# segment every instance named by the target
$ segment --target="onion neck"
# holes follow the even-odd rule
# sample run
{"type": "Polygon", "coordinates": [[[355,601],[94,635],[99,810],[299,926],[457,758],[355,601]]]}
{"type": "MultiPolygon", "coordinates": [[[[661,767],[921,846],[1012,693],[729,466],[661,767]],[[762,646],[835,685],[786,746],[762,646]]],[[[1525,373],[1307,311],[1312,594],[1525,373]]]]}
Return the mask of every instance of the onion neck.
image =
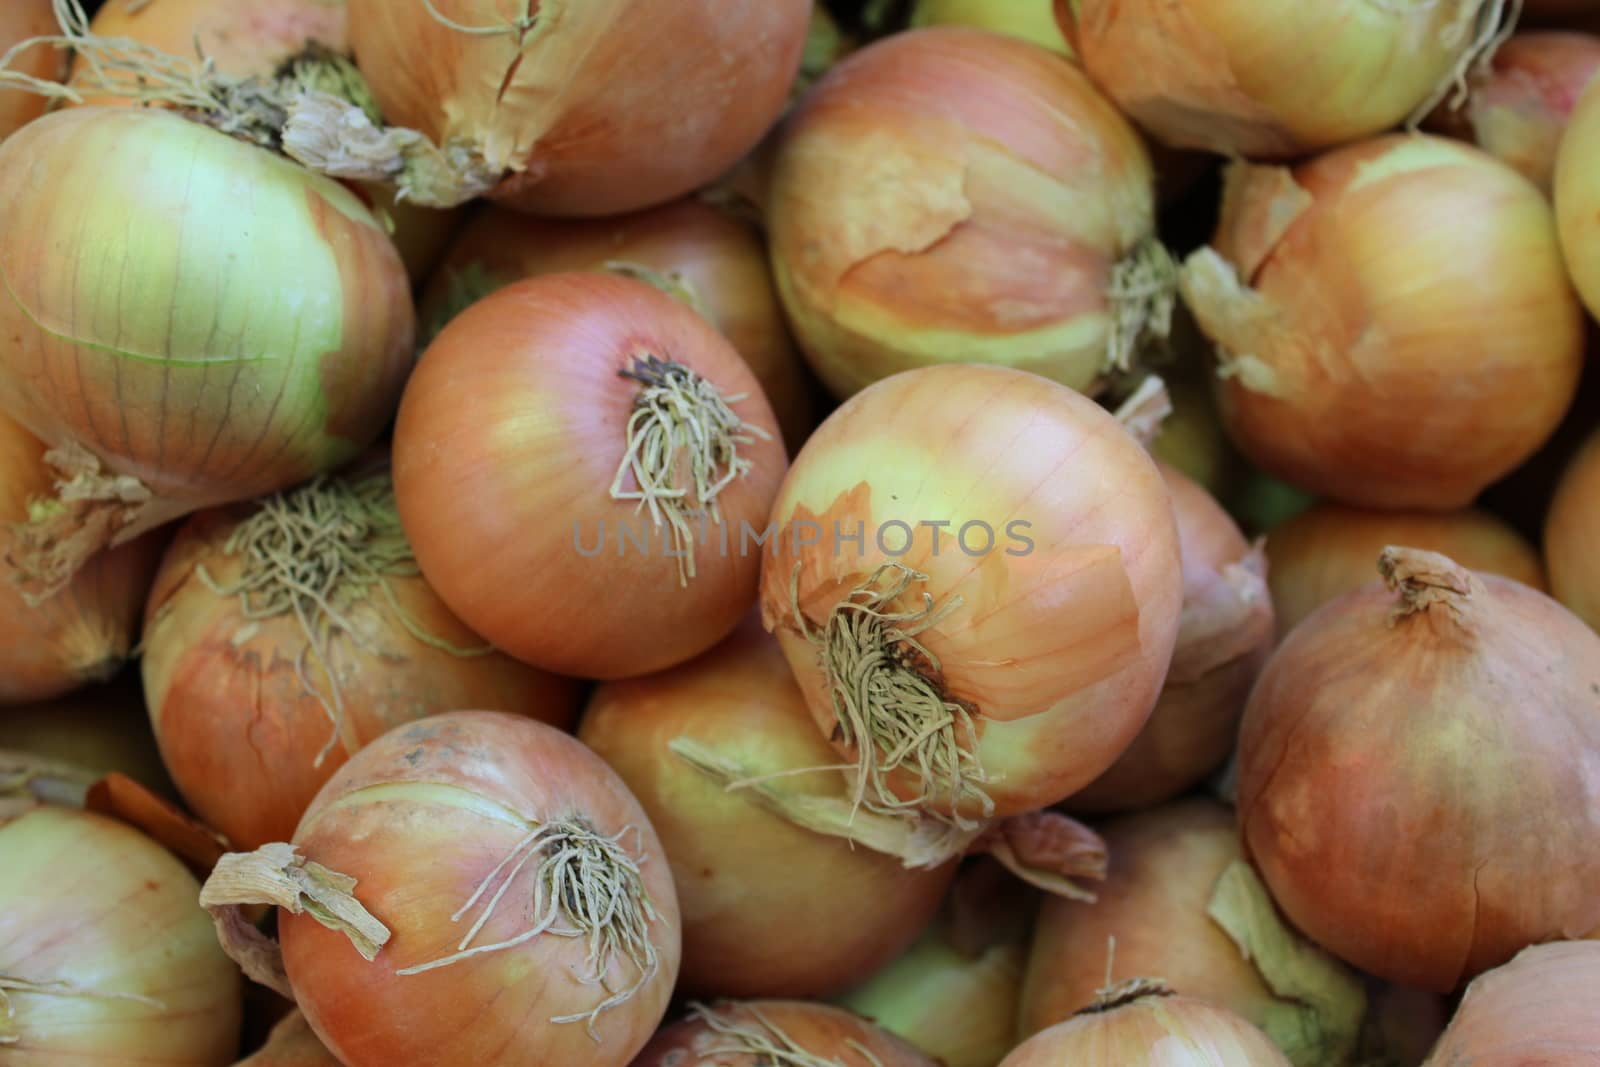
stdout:
{"type": "Polygon", "coordinates": [[[1138,359],[1150,346],[1164,342],[1170,337],[1178,293],[1178,266],[1172,254],[1153,236],[1143,240],[1113,268],[1108,293],[1112,317],[1106,357],[1106,370],[1128,372],[1134,369],[1138,359]]]}
{"type": "Polygon", "coordinates": [[[1458,626],[1465,625],[1471,601],[1485,590],[1481,581],[1468,570],[1444,555],[1413,548],[1390,546],[1383,550],[1378,561],[1378,571],[1399,600],[1392,617],[1395,622],[1418,615],[1447,620],[1458,626]]]}

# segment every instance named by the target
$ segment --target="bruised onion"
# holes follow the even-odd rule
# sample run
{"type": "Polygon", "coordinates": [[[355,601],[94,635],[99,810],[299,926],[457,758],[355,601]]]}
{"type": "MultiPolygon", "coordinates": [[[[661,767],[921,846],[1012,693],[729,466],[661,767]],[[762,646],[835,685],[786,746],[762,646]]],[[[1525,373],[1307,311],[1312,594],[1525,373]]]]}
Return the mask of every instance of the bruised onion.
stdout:
{"type": "Polygon", "coordinates": [[[1591,889],[1600,872],[1600,812],[1591,799],[1600,769],[1600,637],[1549,597],[1515,581],[1468,571],[1442,555],[1391,547],[1379,559],[1385,581],[1343,596],[1304,621],[1277,650],[1252,695],[1241,732],[1237,794],[1240,823],[1247,849],[1290,921],[1327,949],[1377,977],[1444,993],[1538,941],[1582,936],[1600,924],[1600,900],[1591,889]]]}
{"type": "Polygon", "coordinates": [[[1536,1064],[1545,1067],[1580,1067],[1593,1062],[1596,1048],[1600,1048],[1600,1020],[1594,1009],[1594,990],[1600,986],[1600,942],[1584,940],[1530,946],[1504,965],[1472,981],[1451,1024],[1427,1061],[1426,1067],[1469,1067],[1476,1064],[1536,1064]]]}
{"type": "Polygon", "coordinates": [[[394,726],[437,712],[474,708],[520,713],[565,728],[576,718],[577,686],[499,654],[456,619],[422,577],[397,517],[389,471],[377,465],[326,478],[259,502],[197,515],[186,524],[167,553],[149,603],[142,661],[146,698],[167,766],[194,811],[243,850],[288,838],[320,787],[350,755],[394,726]]]}
{"type": "Polygon", "coordinates": [[[300,1012],[292,1012],[278,1023],[271,1032],[264,1047],[238,1063],[237,1067],[342,1067],[321,1043],[300,1012]]]}
{"type": "MultiPolygon", "coordinates": [[[[56,25],[51,0],[8,0],[0,9],[0,55],[9,56],[6,69],[26,77],[56,81],[63,75],[63,64],[59,53],[47,44],[35,44],[9,57],[10,51],[23,43],[51,33],[56,25]]],[[[49,102],[45,96],[15,91],[0,91],[0,140],[4,139],[29,122],[44,114],[49,102]]]]}
{"type": "Polygon", "coordinates": [[[1567,280],[1547,201],[1529,181],[1477,149],[1437,137],[1396,135],[1349,146],[1292,169],[1239,165],[1230,168],[1215,245],[1191,256],[1183,271],[1184,296],[1218,352],[1219,397],[1224,423],[1246,456],[1271,474],[1345,504],[1384,509],[1456,510],[1533,454],[1551,436],[1573,400],[1583,360],[1582,314],[1567,280]]]}
{"type": "Polygon", "coordinates": [[[1600,562],[1595,551],[1600,535],[1600,434],[1593,434],[1572,459],[1561,478],[1544,525],[1543,539],[1553,596],[1596,630],[1600,630],[1600,562]]]}
{"type": "Polygon", "coordinates": [[[234,1061],[241,1024],[239,973],[223,953],[205,912],[196,904],[197,882],[178,860],[137,831],[102,816],[45,805],[0,822],[0,978],[0,1060],[16,1065],[137,1062],[162,1067],[221,1067],[234,1061]]]}
{"type": "Polygon", "coordinates": [[[1165,332],[1172,302],[1171,261],[1154,239],[1155,193],[1149,158],[1136,132],[1078,70],[1040,46],[988,31],[941,27],[896,34],[849,57],[822,79],[789,119],[777,147],[767,212],[775,277],[801,346],[826,386],[842,398],[900,370],[956,362],[993,363],[1033,371],[1083,391],[1095,387],[1108,370],[1129,365],[1151,335],[1165,332]]]}
{"type": "Polygon", "coordinates": [[[911,14],[911,27],[916,28],[939,26],[964,26],[1009,34],[1070,57],[1073,53],[1055,17],[1052,0],[918,0],[911,14]]]}
{"type": "Polygon", "coordinates": [[[632,1067],[765,1067],[778,1064],[811,1067],[938,1067],[934,1062],[905,1043],[859,1017],[835,1007],[800,1001],[760,1000],[697,1006],[688,1018],[664,1028],[633,1062],[632,1067]]]}
{"type": "Polygon", "coordinates": [[[1600,88],[1592,82],[1573,111],[1557,155],[1553,192],[1561,245],[1572,280],[1590,313],[1600,317],[1600,88]]]}

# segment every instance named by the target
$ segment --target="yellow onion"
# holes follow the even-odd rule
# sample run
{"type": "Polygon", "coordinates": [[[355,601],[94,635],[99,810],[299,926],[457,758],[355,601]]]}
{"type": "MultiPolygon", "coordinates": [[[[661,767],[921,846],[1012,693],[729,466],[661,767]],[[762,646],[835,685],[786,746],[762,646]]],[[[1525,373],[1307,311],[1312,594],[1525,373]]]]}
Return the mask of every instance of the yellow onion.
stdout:
{"type": "Polygon", "coordinates": [[[48,1064],[136,1063],[162,1067],[219,1067],[234,1062],[239,1035],[241,997],[238,971],[220,949],[209,918],[196,902],[199,885],[178,860],[139,833],[107,817],[45,805],[0,823],[0,991],[0,1060],[23,1067],[48,1064]]]}
{"type": "Polygon", "coordinates": [[[905,368],[964,362],[1003,364],[1037,373],[1081,390],[1093,389],[1108,369],[1129,364],[1151,332],[1161,333],[1170,314],[1170,260],[1153,240],[1155,200],[1150,160],[1137,134],[1079,71],[1040,46],[988,31],[943,27],[896,34],[849,57],[821,80],[788,120],[778,145],[767,210],[775,278],[802,348],[824,383],[841,398],[905,368]]]}
{"type": "Polygon", "coordinates": [[[1238,165],[1230,169],[1214,246],[1196,253],[1184,264],[1183,293],[1217,352],[1219,401],[1224,423],[1245,455],[1268,472],[1302,488],[1347,504],[1386,509],[1459,509],[1538,450],[1557,428],[1575,395],[1583,359],[1582,315],[1565,274],[1548,203],[1535,186],[1500,162],[1470,146],[1435,137],[1396,135],[1343,148],[1293,169],[1238,165]]]}
{"type": "MultiPolygon", "coordinates": [[[[51,0],[8,0],[0,9],[0,55],[4,55],[19,44],[53,32],[56,26],[51,0]]],[[[48,97],[20,91],[0,91],[0,141],[9,136],[19,128],[43,114],[48,106],[48,97]]],[[[11,59],[7,69],[24,76],[46,80],[59,80],[64,72],[64,64],[59,53],[44,43],[30,46],[11,59]]]]}
{"type": "Polygon", "coordinates": [[[264,1047],[238,1063],[238,1067],[341,1067],[338,1060],[322,1045],[302,1014],[296,1011],[283,1018],[271,1031],[264,1047]]]}
{"type": "Polygon", "coordinates": [[[39,757],[81,768],[83,785],[117,771],[162,795],[176,795],[162,763],[145,708],[137,671],[129,671],[109,684],[91,687],[54,701],[7,709],[0,713],[0,749],[39,757]]]}
{"type": "Polygon", "coordinates": [[[1548,596],[1508,579],[1471,572],[1436,554],[1396,546],[1379,557],[1385,580],[1328,603],[1299,626],[1274,655],[1252,694],[1241,731],[1237,799],[1245,846],[1290,921],[1321,945],[1374,976],[1444,993],[1539,941],[1584,935],[1600,924],[1600,900],[1591,889],[1600,873],[1600,810],[1592,801],[1600,774],[1600,637],[1548,596]]]}
{"type": "Polygon", "coordinates": [[[1073,53],[1054,14],[1052,0],[918,0],[911,14],[911,27],[916,28],[951,25],[991,30],[1012,35],[1070,57],[1073,53]]]}
{"type": "Polygon", "coordinates": [[[693,1008],[690,1017],[664,1028],[633,1062],[631,1067],[828,1067],[937,1067],[936,1063],[868,1021],[835,1007],[800,1001],[770,1000],[720,1003],[693,1008]]]}
{"type": "Polygon", "coordinates": [[[1509,525],[1492,515],[1477,509],[1446,513],[1371,511],[1326,503],[1313,506],[1270,530],[1266,539],[1270,586],[1280,639],[1320,606],[1375,580],[1373,562],[1387,545],[1406,545],[1446,555],[1469,569],[1500,575],[1544,591],[1544,570],[1537,550],[1509,525]]]}
{"type": "Polygon", "coordinates": [[[1552,594],[1594,629],[1600,630],[1600,558],[1595,550],[1600,541],[1600,434],[1593,434],[1570,462],[1560,481],[1545,522],[1543,540],[1552,594]]]}
{"type": "Polygon", "coordinates": [[[412,359],[413,318],[404,268],[377,221],[346,188],[260,149],[163,110],[75,108],[39,119],[0,145],[0,273],[8,294],[0,303],[0,325],[9,340],[0,363],[0,407],[53,448],[52,465],[70,492],[30,523],[30,566],[51,584],[65,581],[89,551],[107,542],[120,543],[193,510],[277,491],[351,458],[376,438],[392,415],[412,359]]]}
{"type": "Polygon", "coordinates": [[[796,451],[814,425],[810,382],[791,338],[770,276],[763,239],[754,228],[706,204],[685,200],[632,215],[601,220],[543,220],[493,207],[481,211],[463,228],[422,294],[418,312],[430,339],[466,306],[519,279],[557,272],[606,269],[654,283],[700,312],[722,333],[750,366],[774,410],[791,451],[796,451]]]}
{"type": "Polygon", "coordinates": [[[1476,1064],[1524,1064],[1534,1067],[1579,1067],[1592,1063],[1600,1041],[1600,1017],[1595,1013],[1594,992],[1600,985],[1600,941],[1572,941],[1530,946],[1504,965],[1472,981],[1453,1020],[1424,1067],[1469,1067],[1476,1064]]]}
{"type": "Polygon", "coordinates": [[[1166,379],[1172,411],[1162,422],[1149,446],[1152,455],[1160,462],[1175,469],[1215,496],[1221,496],[1234,480],[1236,460],[1216,408],[1216,403],[1208,382],[1188,377],[1166,379]]]}
{"type": "Polygon", "coordinates": [[[1056,0],[1056,10],[1087,71],[1129,116],[1168,145],[1252,158],[1290,158],[1381,132],[1415,112],[1424,111],[1475,54],[1491,45],[1505,0],[1445,0],[1439,3],[1373,3],[1368,0],[1321,0],[1315,3],[1259,3],[1243,0],[1056,0]]]}
{"type": "Polygon", "coordinates": [[[1553,193],[1561,244],[1573,282],[1591,313],[1600,316],[1600,89],[1592,82],[1574,109],[1557,156],[1553,193]]]}

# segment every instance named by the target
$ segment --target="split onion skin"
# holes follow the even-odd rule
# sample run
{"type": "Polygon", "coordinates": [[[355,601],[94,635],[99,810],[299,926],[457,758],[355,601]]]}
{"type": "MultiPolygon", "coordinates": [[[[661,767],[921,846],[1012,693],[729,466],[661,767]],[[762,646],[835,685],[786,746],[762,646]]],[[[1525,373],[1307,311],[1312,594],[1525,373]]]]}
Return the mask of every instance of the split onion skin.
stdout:
{"type": "Polygon", "coordinates": [[[1488,512],[1473,510],[1445,513],[1372,511],[1322,502],[1277,526],[1267,533],[1266,550],[1270,565],[1268,576],[1280,639],[1326,602],[1370,584],[1377,578],[1373,563],[1387,545],[1405,545],[1444,554],[1471,570],[1498,574],[1544,592],[1547,587],[1539,552],[1512,527],[1488,512]]]}
{"type": "Polygon", "coordinates": [[[1300,488],[1354,506],[1388,510],[1456,510],[1535,453],[1550,438],[1573,401],[1583,362],[1583,319],[1563,266],[1548,202],[1528,180],[1476,148],[1441,138],[1397,135],[1351,145],[1290,170],[1239,165],[1231,169],[1215,246],[1191,257],[1184,270],[1184,295],[1220,356],[1217,387],[1222,418],[1236,444],[1258,467],[1300,488]]]}
{"type": "MultiPolygon", "coordinates": [[[[10,0],[0,7],[0,55],[26,40],[57,32],[57,24],[52,8],[52,0],[10,0]]],[[[24,91],[7,91],[0,94],[0,141],[46,112],[49,102],[46,96],[24,91]]],[[[36,45],[19,55],[9,67],[13,72],[48,81],[60,80],[65,70],[60,53],[47,45],[36,45]]]]}
{"type": "Polygon", "coordinates": [[[984,30],[939,27],[899,33],[849,56],[817,84],[784,125],[777,147],[766,213],[775,279],[802,349],[823,383],[841,399],[897,372],[927,366],[971,362],[1013,366],[1089,391],[1106,369],[1111,319],[1109,292],[1114,267],[1154,230],[1155,194],[1150,159],[1136,131],[1076,68],[1038,45],[984,30]]]}
{"type": "MultiPolygon", "coordinates": [[[[907,869],[899,860],[840,838],[812,833],[709,780],[667,747],[681,736],[747,759],[756,774],[835,766],[838,758],[814,726],[777,642],[750,619],[717,648],[685,665],[648,677],[600,685],[583,718],[579,738],[607,761],[640,800],[667,849],[684,918],[680,987],[685,996],[814,997],[836,993],[899,956],[933,919],[955,874],[955,862],[932,869],[907,869]]],[[[795,790],[843,791],[837,775],[828,773],[790,779],[795,790]]]]}
{"type": "Polygon", "coordinates": [[[176,791],[163,764],[150,725],[137,672],[130,669],[109,684],[93,686],[52,701],[0,710],[0,749],[20,752],[80,768],[95,779],[118,772],[163,796],[176,797],[176,791]]]}
{"type": "MultiPolygon", "coordinates": [[[[714,1004],[711,1009],[720,1018],[736,1024],[776,1029],[816,1061],[844,1067],[938,1067],[933,1061],[865,1019],[838,1008],[803,1001],[765,1000],[714,1004]]],[[[757,1067],[774,1062],[769,1056],[732,1051],[736,1044],[728,1037],[714,1032],[702,1019],[690,1018],[663,1028],[630,1067],[757,1067]]]]}
{"type": "Polygon", "coordinates": [[[220,949],[210,918],[197,904],[199,885],[179,861],[139,832],[103,816],[45,805],[0,824],[0,960],[0,976],[36,982],[66,982],[86,991],[144,997],[158,1003],[90,996],[47,996],[9,991],[19,1041],[3,1046],[7,1067],[124,1062],[134,1049],[139,1063],[163,1067],[222,1067],[235,1059],[240,1029],[241,995],[239,972],[220,949]]]}
{"type": "Polygon", "coordinates": [[[775,419],[750,369],[724,339],[692,310],[643,282],[604,274],[554,274],[513,284],[471,307],[440,334],[421,359],[403,398],[392,449],[399,516],[425,575],[447,604],[475,631],[516,658],[562,675],[606,679],[642,675],[681,663],[709,649],[734,629],[754,603],[762,553],[740,551],[742,525],[761,531],[787,464],[775,419]],[[717,495],[729,544],[724,556],[714,524],[696,542],[697,575],[680,587],[679,559],[671,557],[647,511],[608,495],[624,449],[638,386],[618,374],[645,353],[677,362],[715,386],[737,415],[769,436],[739,447],[754,466],[717,495]],[[653,537],[647,551],[622,540],[624,529],[653,537]],[[600,555],[581,555],[596,543],[603,528],[606,538],[600,555]]]}
{"type": "Polygon", "coordinates": [[[1329,951],[1373,975],[1417,988],[1446,993],[1536,941],[1582,936],[1600,924],[1600,903],[1591,890],[1600,872],[1600,814],[1590,800],[1600,758],[1600,637],[1548,596],[1505,578],[1463,571],[1444,557],[1401,549],[1391,557],[1437,602],[1399,618],[1397,594],[1377,582],[1326,605],[1300,625],[1278,649],[1252,695],[1241,732],[1237,797],[1241,831],[1249,854],[1289,920],[1329,951]]]}
{"type": "Polygon", "coordinates": [[[491,206],[479,211],[461,230],[422,294],[419,305],[420,320],[435,332],[460,310],[459,301],[478,298],[521,278],[561,272],[640,267],[680,280],[700,310],[750,366],[774,410],[791,452],[796,451],[814,426],[812,385],[790,334],[771,279],[763,239],[756,229],[712,206],[690,199],[621,217],[598,220],[545,220],[491,206]]]}
{"type": "Polygon", "coordinates": [[[338,1060],[323,1046],[300,1012],[292,1012],[273,1028],[264,1047],[238,1063],[237,1067],[341,1067],[338,1060]]]}
{"type": "MultiPolygon", "coordinates": [[[[859,393],[825,421],[799,455],[771,513],[777,547],[762,560],[763,623],[778,635],[819,729],[832,735],[836,721],[826,669],[795,621],[790,592],[797,564],[799,605],[813,627],[881,565],[897,562],[929,577],[913,597],[963,598],[963,604],[918,638],[942,664],[942,688],[971,707],[978,735],[977,762],[986,770],[995,817],[1032,811],[1062,801],[1106,770],[1133,740],[1151,714],[1172,656],[1182,599],[1181,563],[1170,495],[1148,453],[1108,413],[1078,393],[1034,375],[999,367],[960,365],[905,372],[859,393]],[[954,532],[971,521],[995,530],[994,550],[971,556],[954,543],[954,532]],[[891,549],[905,542],[893,521],[917,527],[908,550],[894,558],[875,542],[880,531],[891,549]],[[1013,521],[1027,522],[1031,551],[1006,535],[1013,521]],[[847,535],[863,522],[866,543],[833,542],[835,524],[847,535]],[[809,521],[824,531],[816,545],[798,545],[809,521]],[[942,537],[919,523],[950,522],[942,537]]],[[[902,799],[918,798],[921,786],[904,767],[888,780],[902,799]]]]}
{"type": "MultiPolygon", "coordinates": [[[[309,915],[278,914],[284,965],[302,1011],[321,1040],[346,1067],[389,1067],[395,1063],[424,1062],[437,1067],[510,1067],[535,1062],[622,1067],[643,1047],[665,1012],[678,969],[680,925],[670,870],[652,826],[631,793],[600,759],[572,737],[532,720],[497,713],[453,712],[400,727],[364,748],[328,782],[301,822],[293,841],[308,859],[357,880],[355,896],[393,935],[373,963],[361,959],[344,934],[325,928],[309,915]],[[647,928],[661,960],[659,972],[626,1003],[597,1017],[592,1037],[584,1022],[553,1024],[552,1017],[592,1010],[608,993],[579,979],[588,973],[586,939],[547,935],[416,975],[395,973],[453,954],[473,919],[450,920],[537,822],[580,819],[605,837],[629,831],[623,840],[658,916],[647,928]]],[[[530,864],[484,928],[478,944],[499,943],[528,929],[534,870],[530,864]]],[[[627,989],[639,977],[630,965],[613,959],[606,973],[611,990],[627,989]]]]}
{"type": "Polygon", "coordinates": [[[736,5],[700,0],[664,6],[645,0],[536,4],[534,25],[523,36],[509,30],[506,5],[493,0],[434,0],[436,12],[465,27],[507,27],[507,33],[467,34],[440,23],[425,5],[378,0],[349,0],[351,41],[358,61],[388,122],[422,131],[438,144],[475,146],[496,170],[509,173],[492,195],[504,205],[542,215],[591,216],[619,214],[675,199],[718,176],[756,145],[781,114],[806,41],[812,4],[805,0],[736,5]]]}
{"type": "Polygon", "coordinates": [[[1263,1033],[1232,1012],[1203,1000],[1180,996],[1148,996],[1118,1007],[1081,1014],[1032,1036],[1003,1060],[999,1067],[1056,1067],[1069,1063],[1077,1067],[1286,1067],[1290,1063],[1263,1033]]]}
{"type": "Polygon", "coordinates": [[[1553,595],[1592,628],[1600,630],[1600,560],[1596,559],[1595,546],[1600,540],[1600,434],[1593,434],[1570,462],[1560,481],[1545,522],[1543,541],[1553,595]]]}
{"type": "Polygon", "coordinates": [[[1527,1064],[1542,1067],[1584,1067],[1593,1062],[1595,1049],[1600,1046],[1600,1023],[1594,1011],[1594,991],[1600,983],[1600,942],[1589,940],[1550,943],[1527,948],[1506,964],[1475,979],[1468,988],[1458,1010],[1424,1067],[1469,1067],[1476,1064],[1527,1064]]]}
{"type": "Polygon", "coordinates": [[[1574,110],[1557,155],[1553,194],[1561,244],[1572,280],[1591,314],[1600,318],[1600,86],[1591,83],[1574,110]]]}

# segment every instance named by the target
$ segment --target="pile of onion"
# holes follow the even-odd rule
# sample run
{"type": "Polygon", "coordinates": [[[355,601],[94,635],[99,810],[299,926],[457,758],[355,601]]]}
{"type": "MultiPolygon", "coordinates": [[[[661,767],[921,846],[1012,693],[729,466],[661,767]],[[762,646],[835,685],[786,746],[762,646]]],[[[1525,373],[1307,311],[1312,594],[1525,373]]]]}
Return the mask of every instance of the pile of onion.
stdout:
{"type": "Polygon", "coordinates": [[[791,452],[797,451],[814,425],[810,382],[790,335],[770,275],[763,238],[753,227],[697,200],[685,200],[624,217],[599,220],[544,220],[493,207],[482,210],[462,229],[420,298],[419,316],[430,339],[468,305],[521,278],[567,271],[606,270],[650,282],[694,308],[722,333],[749,365],[774,410],[791,452]]]}
{"type": "Polygon", "coordinates": [[[368,464],[256,503],[197,514],[180,530],[163,563],[148,605],[142,664],[146,699],[166,764],[192,809],[243,850],[287,839],[317,792],[351,754],[395,726],[438,712],[470,708],[520,713],[566,729],[576,717],[577,686],[496,652],[457,619],[422,578],[396,513],[389,473],[381,464],[368,464]]]}
{"type": "Polygon", "coordinates": [[[560,674],[604,679],[642,675],[683,662],[721,641],[753,607],[762,555],[761,535],[787,461],[774,417],[749,366],[703,317],[645,282],[603,273],[570,273],[525,280],[500,290],[454,319],[425,352],[406,390],[392,444],[395,487],[403,526],[429,583],[466,624],[512,656],[560,674]]]}
{"type": "Polygon", "coordinates": [[[223,1067],[235,1060],[240,1026],[239,973],[222,951],[207,915],[196,903],[199,884],[177,859],[137,831],[103,816],[47,805],[0,819],[0,1019],[0,1060],[16,1064],[137,1062],[162,1067],[223,1067]]]}
{"type": "Polygon", "coordinates": [[[1474,1064],[1505,1063],[1543,1064],[1552,1067],[1579,1067],[1592,1062],[1600,1041],[1600,1017],[1595,1012],[1594,992],[1600,985],[1600,942],[1587,940],[1550,943],[1527,948],[1506,964],[1480,976],[1471,983],[1452,1022],[1427,1061],[1426,1067],[1469,1067],[1474,1064]]]}
{"type": "Polygon", "coordinates": [[[82,773],[74,778],[83,787],[112,772],[123,774],[161,795],[176,795],[162,762],[145,709],[137,672],[130,670],[109,684],[91,687],[54,701],[5,709],[0,715],[0,764],[8,757],[31,757],[69,766],[82,773]]]}
{"type": "Polygon", "coordinates": [[[272,1029],[264,1046],[250,1056],[238,1063],[237,1067],[341,1067],[338,1060],[323,1046],[300,1012],[291,1012],[272,1029]]]}
{"type": "Polygon", "coordinates": [[[1055,16],[1052,0],[917,0],[911,15],[910,23],[913,28],[940,26],[963,26],[1000,32],[1023,39],[1070,57],[1073,53],[1055,16]]]}
{"type": "Polygon", "coordinates": [[[1600,533],[1600,434],[1592,434],[1573,458],[1563,474],[1545,520],[1543,542],[1553,595],[1593,628],[1600,630],[1600,563],[1595,550],[1600,533]]]}
{"type": "Polygon", "coordinates": [[[693,1008],[689,1017],[664,1028],[633,1063],[632,1067],[766,1067],[937,1067],[936,1062],[864,1019],[835,1007],[803,1001],[771,1000],[717,1003],[693,1008]]]}
{"type": "Polygon", "coordinates": [[[40,585],[14,563],[26,554],[28,542],[24,528],[32,516],[63,506],[47,502],[55,487],[46,446],[12,420],[0,414],[0,705],[45,701],[115,675],[128,657],[137,636],[140,615],[161,553],[161,534],[147,535],[121,547],[94,554],[64,583],[40,585]]]}
{"type": "Polygon", "coordinates": [[[1592,82],[1573,112],[1557,156],[1553,193],[1561,245],[1572,280],[1590,312],[1600,316],[1600,87],[1592,82]]]}
{"type": "Polygon", "coordinates": [[[1056,0],[1057,17],[1089,73],[1126,113],[1165,144],[1251,158],[1290,158],[1381,132],[1413,114],[1425,114],[1475,58],[1497,40],[1504,0],[1448,0],[1442,3],[1392,4],[1355,0],[1321,0],[1315,3],[1234,3],[1229,0],[1056,0]]]}
{"type": "Polygon", "coordinates": [[[1267,532],[1266,553],[1271,564],[1268,576],[1280,639],[1325,603],[1377,580],[1373,562],[1387,545],[1406,545],[1446,555],[1468,569],[1500,575],[1544,591],[1544,569],[1537,550],[1509,525],[1487,512],[1472,510],[1442,513],[1373,511],[1324,503],[1304,511],[1267,532]]]}
{"type": "Polygon", "coordinates": [[[1332,602],[1301,624],[1278,649],[1252,694],[1241,731],[1237,799],[1245,846],[1290,921],[1325,948],[1374,975],[1417,988],[1448,992],[1535,942],[1581,936],[1600,925],[1600,811],[1593,802],[1594,783],[1600,775],[1600,637],[1554,600],[1518,582],[1466,570],[1442,555],[1391,547],[1379,559],[1384,580],[1332,602]]]}
{"type": "Polygon", "coordinates": [[[931,869],[908,869],[899,860],[837,836],[849,827],[850,813],[833,752],[815,729],[778,644],[751,619],[713,651],[665,673],[600,686],[584,716],[579,737],[608,763],[636,795],[660,836],[671,864],[684,918],[681,987],[690,996],[814,997],[835,993],[894,959],[918,936],[936,912],[956,870],[953,862],[931,869]],[[836,833],[813,832],[804,825],[832,809],[836,833]]]}
{"type": "MultiPolygon", "coordinates": [[[[51,33],[56,25],[51,0],[11,0],[0,7],[0,56],[26,41],[51,33]]],[[[0,92],[0,141],[45,112],[49,101],[43,96],[20,92],[0,92]]],[[[47,80],[58,80],[64,72],[61,55],[46,44],[35,44],[12,58],[7,68],[22,76],[47,80]]]]}
{"type": "Polygon", "coordinates": [[[1081,390],[1092,390],[1109,370],[1126,367],[1170,323],[1172,263],[1154,237],[1155,193],[1149,158],[1136,131],[1076,68],[1041,46],[989,31],[942,27],[899,33],[850,56],[818,83],[785,125],[777,150],[767,212],[775,277],[801,346],[825,385],[841,397],[907,368],[962,362],[1001,364],[1032,371],[1081,390]]]}
{"type": "Polygon", "coordinates": [[[1566,276],[1549,204],[1532,183],[1476,148],[1436,137],[1398,135],[1355,144],[1291,169],[1236,164],[1229,170],[1215,245],[1194,254],[1183,267],[1184,296],[1217,351],[1219,400],[1225,425],[1241,450],[1261,468],[1304,489],[1347,504],[1386,509],[1459,509],[1538,450],[1557,427],[1575,395],[1583,359],[1582,313],[1566,276]]]}
{"type": "Polygon", "coordinates": [[[558,730],[526,718],[491,712],[453,712],[396,728],[355,755],[325,786],[301,821],[293,841],[223,858],[201,892],[201,903],[213,910],[226,944],[249,976],[294,999],[319,1038],[345,1067],[382,1067],[409,1062],[441,1067],[510,1067],[530,1063],[575,1063],[622,1067],[642,1048],[663,1016],[678,970],[680,925],[671,872],[648,818],[622,782],[586,747],[558,730]],[[276,904],[281,955],[243,919],[241,905],[276,904]]]}

